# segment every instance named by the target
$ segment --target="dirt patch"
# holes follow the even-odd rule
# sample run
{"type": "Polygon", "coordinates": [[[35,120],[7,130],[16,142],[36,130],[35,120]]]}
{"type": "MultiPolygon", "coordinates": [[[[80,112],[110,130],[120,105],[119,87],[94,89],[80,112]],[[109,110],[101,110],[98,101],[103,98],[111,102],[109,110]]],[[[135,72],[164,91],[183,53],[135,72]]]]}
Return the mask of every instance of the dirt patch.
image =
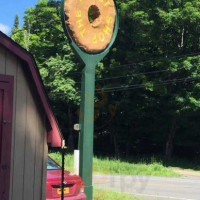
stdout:
{"type": "Polygon", "coordinates": [[[185,169],[172,169],[172,171],[180,174],[186,176],[200,177],[200,172],[197,172],[185,169]]]}

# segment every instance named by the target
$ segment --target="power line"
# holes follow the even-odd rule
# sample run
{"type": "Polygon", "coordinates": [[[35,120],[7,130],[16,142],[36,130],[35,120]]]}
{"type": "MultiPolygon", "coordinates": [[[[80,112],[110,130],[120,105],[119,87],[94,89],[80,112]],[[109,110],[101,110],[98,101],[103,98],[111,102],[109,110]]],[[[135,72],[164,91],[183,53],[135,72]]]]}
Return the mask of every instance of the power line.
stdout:
{"type": "MultiPolygon", "coordinates": [[[[170,71],[172,69],[165,69],[167,70],[162,70],[152,71],[140,73],[132,74],[133,75],[120,76],[104,78],[100,79],[96,79],[96,81],[101,81],[105,80],[118,79],[122,78],[131,77],[139,75],[141,75],[154,74],[158,73],[170,71]]],[[[177,70],[183,69],[185,68],[183,67],[182,67],[177,70]]]]}
{"type": "MultiPolygon", "coordinates": [[[[146,85],[144,84],[136,84],[134,85],[129,85],[117,87],[105,88],[94,90],[98,92],[98,91],[109,92],[119,91],[128,90],[138,89],[146,87],[146,85]]],[[[192,81],[199,80],[200,78],[200,77],[186,77],[188,78],[174,79],[163,81],[162,81],[158,84],[154,84],[153,86],[165,85],[173,83],[179,83],[183,82],[192,81]]]]}
{"type": "MultiPolygon", "coordinates": [[[[144,88],[147,86],[144,84],[137,84],[133,85],[129,85],[118,87],[105,88],[99,89],[94,90],[97,92],[102,91],[107,93],[111,92],[115,92],[122,91],[138,89],[144,88]]],[[[162,81],[158,84],[154,84],[153,86],[169,85],[169,84],[176,83],[180,83],[184,82],[195,81],[200,79],[200,77],[188,77],[186,78],[174,79],[162,81]]],[[[63,92],[61,93],[56,93],[56,95],[62,95],[66,93],[63,92]]],[[[78,93],[82,92],[80,91],[76,92],[78,93]]],[[[50,95],[52,95],[51,93],[50,95]]]]}
{"type": "MultiPolygon", "coordinates": [[[[166,58],[165,57],[156,59],[152,59],[144,61],[141,61],[133,63],[118,65],[113,68],[119,68],[127,66],[130,67],[137,67],[138,64],[148,63],[149,62],[153,62],[160,61],[165,59],[170,60],[170,59],[172,60],[178,58],[182,58],[192,56],[200,56],[200,52],[194,52],[196,53],[183,54],[178,56],[174,56],[166,58]]],[[[96,79],[99,80],[105,80],[110,78],[106,78],[104,79],[96,79]]],[[[81,72],[77,72],[77,74],[81,74],[81,72]]],[[[165,71],[165,70],[161,70],[157,72],[164,71],[165,71]]],[[[121,77],[127,77],[125,76],[118,76],[121,77]]],[[[152,72],[148,72],[146,73],[150,73],[152,72]]],[[[137,75],[141,74],[143,73],[140,73],[137,75]]],[[[79,83],[81,82],[76,82],[79,83]]]]}
{"type": "MultiPolygon", "coordinates": [[[[81,74],[83,73],[80,72],[70,72],[68,73],[66,74],[68,75],[81,74]]],[[[78,83],[79,83],[79,82],[75,82],[78,83]]],[[[82,82],[80,82],[80,83],[81,83],[82,82]]]]}
{"type": "MultiPolygon", "coordinates": [[[[131,75],[119,76],[107,77],[109,78],[96,79],[96,82],[100,81],[109,80],[118,79],[131,77],[139,75],[155,74],[156,74],[158,73],[170,71],[172,69],[167,69],[165,70],[150,71],[148,72],[136,73],[131,75]]],[[[182,69],[186,69],[183,67],[179,67],[177,71],[182,69]]],[[[79,84],[82,82],[76,82],[75,83],[79,84]]],[[[192,68],[191,66],[191,69],[195,67],[194,65],[192,68]]]]}
{"type": "Polygon", "coordinates": [[[174,56],[168,57],[164,57],[156,59],[152,59],[144,61],[142,61],[131,63],[121,65],[117,66],[115,66],[115,68],[117,67],[121,68],[119,67],[123,67],[127,66],[131,67],[135,66],[135,68],[137,64],[141,64],[145,63],[152,62],[160,61],[165,59],[166,60],[172,60],[178,58],[182,58],[192,56],[196,56],[200,55],[200,52],[194,52],[186,54],[185,54],[174,56]]]}
{"type": "MultiPolygon", "coordinates": [[[[99,81],[109,80],[116,79],[124,78],[131,77],[138,75],[149,74],[159,73],[162,72],[169,71],[169,69],[165,70],[161,70],[155,71],[150,72],[138,73],[131,75],[119,76],[115,76],[106,78],[98,79],[95,80],[96,82],[99,81]]],[[[80,82],[75,82],[78,83],[82,83],[80,82]]]]}

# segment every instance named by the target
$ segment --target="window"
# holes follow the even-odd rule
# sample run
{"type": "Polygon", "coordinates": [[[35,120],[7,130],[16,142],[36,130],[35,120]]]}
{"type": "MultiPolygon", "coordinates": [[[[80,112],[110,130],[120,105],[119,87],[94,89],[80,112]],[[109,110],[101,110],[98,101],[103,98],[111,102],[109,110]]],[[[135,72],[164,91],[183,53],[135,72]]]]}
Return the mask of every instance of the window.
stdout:
{"type": "Polygon", "coordinates": [[[47,170],[61,170],[61,167],[51,159],[48,157],[47,160],[47,170]]]}

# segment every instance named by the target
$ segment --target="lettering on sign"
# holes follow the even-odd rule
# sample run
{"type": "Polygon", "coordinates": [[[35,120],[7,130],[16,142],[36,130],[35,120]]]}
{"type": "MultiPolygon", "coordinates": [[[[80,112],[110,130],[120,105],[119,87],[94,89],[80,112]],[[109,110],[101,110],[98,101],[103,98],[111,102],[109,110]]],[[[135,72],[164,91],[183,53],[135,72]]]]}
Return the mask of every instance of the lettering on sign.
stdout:
{"type": "Polygon", "coordinates": [[[115,5],[113,0],[95,0],[95,4],[93,0],[80,0],[76,1],[72,0],[65,0],[65,6],[66,24],[70,30],[71,37],[74,39],[78,46],[88,52],[97,52],[101,51],[107,47],[110,42],[112,38],[114,27],[116,14],[115,5]]]}

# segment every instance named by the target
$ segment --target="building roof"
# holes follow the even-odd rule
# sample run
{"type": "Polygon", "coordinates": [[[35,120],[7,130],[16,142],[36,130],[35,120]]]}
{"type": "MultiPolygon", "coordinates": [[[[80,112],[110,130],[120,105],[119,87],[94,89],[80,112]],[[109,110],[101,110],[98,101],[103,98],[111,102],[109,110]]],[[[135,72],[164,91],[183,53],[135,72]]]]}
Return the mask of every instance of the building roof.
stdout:
{"type": "Polygon", "coordinates": [[[37,89],[38,95],[41,101],[42,105],[47,117],[47,119],[50,125],[50,129],[48,131],[48,144],[53,147],[61,147],[63,138],[62,134],[60,130],[56,119],[53,113],[52,109],[50,105],[48,96],[45,91],[43,83],[34,59],[32,55],[27,51],[7,36],[0,31],[0,45],[2,45],[20,59],[26,63],[23,67],[27,68],[30,76],[31,76],[36,89],[37,89]]]}

